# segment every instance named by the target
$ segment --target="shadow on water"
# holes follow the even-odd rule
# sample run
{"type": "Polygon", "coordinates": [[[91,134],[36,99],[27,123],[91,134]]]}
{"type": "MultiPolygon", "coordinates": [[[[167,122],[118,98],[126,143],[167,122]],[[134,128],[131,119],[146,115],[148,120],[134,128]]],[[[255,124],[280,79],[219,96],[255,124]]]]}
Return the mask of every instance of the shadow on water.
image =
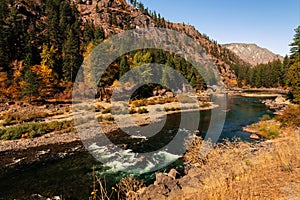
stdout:
{"type": "MultiPolygon", "coordinates": [[[[92,190],[92,166],[96,166],[96,174],[107,181],[107,189],[116,184],[126,173],[122,172],[112,173],[104,173],[107,169],[98,162],[87,152],[80,152],[63,159],[53,160],[36,163],[31,165],[18,168],[12,168],[4,171],[0,176],[0,199],[28,199],[33,194],[39,194],[50,197],[57,195],[63,195],[64,199],[88,199],[92,190]]],[[[242,127],[258,121],[262,115],[267,114],[272,115],[272,112],[268,110],[261,102],[262,98],[229,97],[226,113],[226,120],[219,141],[220,143],[226,139],[232,140],[236,137],[244,141],[250,141],[249,134],[242,131],[242,127]]],[[[131,138],[126,134],[120,130],[113,132],[109,138],[114,144],[121,146],[125,144],[127,149],[132,149],[133,152],[149,152],[160,149],[172,141],[178,130],[181,119],[181,114],[178,113],[167,116],[167,121],[162,131],[147,140],[136,138],[131,138]]],[[[211,110],[200,112],[199,132],[198,135],[204,137],[209,126],[211,115],[211,110]]],[[[180,159],[160,171],[164,171],[170,168],[175,168],[179,171],[183,171],[182,160],[180,159]]],[[[140,178],[145,179],[149,185],[155,178],[155,173],[142,174],[140,178]]],[[[196,130],[188,130],[193,133],[196,130]]]]}

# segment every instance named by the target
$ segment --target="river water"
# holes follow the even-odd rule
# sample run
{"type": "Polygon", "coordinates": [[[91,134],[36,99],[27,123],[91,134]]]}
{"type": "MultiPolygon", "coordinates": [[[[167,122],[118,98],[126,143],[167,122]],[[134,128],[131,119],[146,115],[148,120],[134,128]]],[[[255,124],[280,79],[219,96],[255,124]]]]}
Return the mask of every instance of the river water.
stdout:
{"type": "MultiPolygon", "coordinates": [[[[49,197],[62,195],[66,199],[88,199],[91,193],[93,185],[93,166],[95,169],[95,174],[103,180],[107,182],[107,188],[110,188],[123,177],[126,176],[126,169],[122,164],[122,160],[115,159],[106,166],[97,161],[87,152],[82,152],[70,155],[63,159],[57,159],[38,163],[24,167],[6,170],[4,174],[0,174],[0,199],[32,199],[31,194],[39,194],[43,196],[49,197]],[[124,172],[115,172],[120,169],[124,172]]],[[[242,131],[242,127],[259,121],[260,117],[265,114],[273,114],[261,102],[262,98],[250,98],[234,96],[228,98],[227,109],[222,112],[226,112],[226,118],[222,133],[219,138],[218,142],[222,142],[226,139],[232,140],[239,137],[241,140],[252,142],[249,138],[249,134],[242,131]]],[[[120,144],[127,143],[127,150],[123,151],[122,159],[128,159],[128,162],[136,160],[134,151],[146,152],[157,149],[165,145],[172,140],[178,129],[181,118],[180,112],[167,116],[167,122],[161,132],[152,137],[148,140],[141,138],[135,138],[131,141],[119,139],[122,134],[120,130],[111,135],[119,136],[110,139],[116,144],[120,144]]],[[[150,168],[156,162],[160,162],[173,163],[159,170],[162,171],[172,168],[176,168],[179,172],[183,170],[182,162],[179,156],[165,151],[161,151],[153,156],[153,159],[147,162],[150,168]]],[[[199,132],[198,135],[204,137],[208,129],[212,112],[209,110],[200,112],[199,132]]],[[[151,183],[155,177],[155,173],[151,172],[140,175],[140,178],[145,179],[147,183],[151,183]]],[[[98,150],[105,154],[102,156],[114,156],[112,152],[99,147],[98,150]]],[[[188,130],[182,129],[181,132],[194,133],[195,130],[188,130]]]]}

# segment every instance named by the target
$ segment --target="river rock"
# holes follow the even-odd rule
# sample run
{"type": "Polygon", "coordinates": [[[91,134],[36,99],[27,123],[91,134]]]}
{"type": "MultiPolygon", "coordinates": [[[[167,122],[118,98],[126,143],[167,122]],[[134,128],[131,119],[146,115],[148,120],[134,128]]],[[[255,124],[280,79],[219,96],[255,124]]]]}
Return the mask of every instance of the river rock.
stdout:
{"type": "Polygon", "coordinates": [[[165,174],[161,173],[156,173],[156,182],[155,180],[154,185],[162,185],[160,184],[166,185],[170,184],[171,181],[172,183],[173,178],[165,174]]]}
{"type": "Polygon", "coordinates": [[[260,138],[258,135],[253,133],[253,134],[250,135],[250,139],[259,140],[260,138]]]}
{"type": "Polygon", "coordinates": [[[279,96],[275,99],[275,103],[278,104],[284,104],[285,103],[285,99],[281,96],[279,96]]]}
{"type": "Polygon", "coordinates": [[[168,176],[172,178],[174,180],[175,180],[177,175],[179,174],[175,169],[171,169],[169,173],[168,172],[168,176]]]}
{"type": "Polygon", "coordinates": [[[174,97],[174,94],[171,92],[166,92],[165,95],[166,97],[170,98],[174,97]]]}

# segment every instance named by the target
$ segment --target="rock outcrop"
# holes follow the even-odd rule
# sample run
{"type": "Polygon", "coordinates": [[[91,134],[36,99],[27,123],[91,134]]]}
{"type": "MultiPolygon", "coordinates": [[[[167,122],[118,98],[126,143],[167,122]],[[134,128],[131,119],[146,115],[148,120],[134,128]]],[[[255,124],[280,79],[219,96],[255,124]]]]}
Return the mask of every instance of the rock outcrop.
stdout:
{"type": "Polygon", "coordinates": [[[201,175],[201,170],[197,168],[191,168],[184,176],[179,178],[179,174],[175,169],[171,169],[168,174],[160,173],[156,173],[156,181],[151,185],[138,191],[135,195],[136,199],[144,200],[153,199],[158,199],[162,200],[169,199],[180,199],[181,195],[188,199],[189,195],[190,194],[198,190],[202,186],[201,175]]]}

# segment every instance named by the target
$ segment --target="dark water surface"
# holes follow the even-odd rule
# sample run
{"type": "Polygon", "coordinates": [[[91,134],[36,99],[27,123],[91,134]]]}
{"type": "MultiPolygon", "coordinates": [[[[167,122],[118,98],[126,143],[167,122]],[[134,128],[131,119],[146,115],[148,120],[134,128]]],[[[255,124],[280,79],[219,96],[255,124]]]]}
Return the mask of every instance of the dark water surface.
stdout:
{"type": "MultiPolygon", "coordinates": [[[[107,188],[111,188],[122,177],[127,174],[124,172],[113,172],[109,167],[105,167],[94,159],[88,152],[81,152],[73,155],[70,155],[63,159],[58,159],[49,161],[41,162],[27,166],[5,170],[0,176],[0,199],[30,199],[31,194],[39,194],[49,197],[62,195],[66,199],[88,199],[92,190],[93,182],[93,166],[95,166],[96,175],[107,181],[107,188]]],[[[226,120],[219,141],[220,143],[225,139],[231,140],[236,137],[244,141],[250,141],[249,134],[242,131],[242,127],[253,123],[259,121],[260,117],[265,114],[273,115],[261,102],[262,98],[250,98],[233,96],[235,97],[229,97],[228,102],[226,113],[226,120]]],[[[137,138],[129,141],[127,136],[120,140],[120,136],[125,134],[118,130],[113,134],[115,137],[110,138],[113,143],[118,144],[122,144],[126,143],[128,148],[134,151],[145,152],[154,150],[164,146],[172,140],[178,129],[181,118],[180,113],[167,116],[167,122],[162,131],[154,136],[145,141],[137,138]]],[[[183,170],[182,161],[174,156],[163,151],[162,154],[157,155],[157,158],[153,158],[153,162],[163,162],[167,158],[171,158],[176,161],[161,171],[171,168],[175,168],[179,171],[183,170]]],[[[200,111],[199,135],[204,137],[210,123],[211,111],[200,111]]],[[[155,177],[155,173],[141,174],[140,178],[146,179],[146,183],[151,183],[155,177]]],[[[195,130],[182,130],[193,132],[195,130]]],[[[121,165],[121,161],[115,161],[121,165]]],[[[129,156],[133,153],[128,152],[129,156]]]]}

